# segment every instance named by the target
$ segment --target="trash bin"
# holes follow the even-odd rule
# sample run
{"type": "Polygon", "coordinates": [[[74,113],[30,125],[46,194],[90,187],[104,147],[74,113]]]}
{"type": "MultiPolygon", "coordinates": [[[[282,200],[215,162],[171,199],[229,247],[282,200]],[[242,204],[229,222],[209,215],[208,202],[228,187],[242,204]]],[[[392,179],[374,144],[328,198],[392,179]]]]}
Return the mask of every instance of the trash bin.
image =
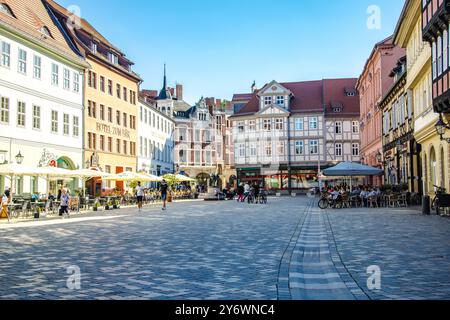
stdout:
{"type": "Polygon", "coordinates": [[[422,213],[425,215],[430,215],[431,213],[431,200],[430,196],[423,196],[422,203],[422,213]]]}

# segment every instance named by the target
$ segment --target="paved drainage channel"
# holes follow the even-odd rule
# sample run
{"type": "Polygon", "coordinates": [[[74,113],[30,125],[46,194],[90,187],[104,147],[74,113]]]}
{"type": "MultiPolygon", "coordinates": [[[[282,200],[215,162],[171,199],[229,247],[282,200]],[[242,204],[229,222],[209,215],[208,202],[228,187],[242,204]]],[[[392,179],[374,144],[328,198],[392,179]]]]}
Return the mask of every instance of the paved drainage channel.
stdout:
{"type": "Polygon", "coordinates": [[[303,219],[300,223],[289,246],[283,258],[280,268],[278,299],[283,300],[364,300],[368,298],[348,273],[341,261],[336,249],[333,236],[325,218],[325,212],[316,207],[312,200],[307,208],[303,219]]]}

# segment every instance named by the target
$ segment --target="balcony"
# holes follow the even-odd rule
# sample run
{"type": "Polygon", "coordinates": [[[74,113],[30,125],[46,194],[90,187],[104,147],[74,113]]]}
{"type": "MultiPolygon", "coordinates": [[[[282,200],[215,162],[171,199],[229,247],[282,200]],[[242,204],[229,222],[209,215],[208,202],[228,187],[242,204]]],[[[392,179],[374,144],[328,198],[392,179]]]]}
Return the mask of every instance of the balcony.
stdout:
{"type": "Polygon", "coordinates": [[[432,42],[433,38],[437,38],[438,34],[441,34],[443,30],[448,28],[448,23],[450,19],[450,0],[423,0],[422,11],[422,26],[423,40],[427,42],[432,42]]]}

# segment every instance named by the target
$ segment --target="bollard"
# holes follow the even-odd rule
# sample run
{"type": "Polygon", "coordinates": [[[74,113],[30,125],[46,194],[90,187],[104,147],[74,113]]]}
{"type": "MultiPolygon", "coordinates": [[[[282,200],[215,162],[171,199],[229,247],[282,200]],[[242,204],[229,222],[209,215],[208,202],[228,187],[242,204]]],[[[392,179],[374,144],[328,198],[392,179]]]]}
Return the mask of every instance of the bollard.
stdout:
{"type": "Polygon", "coordinates": [[[422,213],[425,215],[430,215],[431,213],[430,196],[423,196],[422,203],[422,213]]]}

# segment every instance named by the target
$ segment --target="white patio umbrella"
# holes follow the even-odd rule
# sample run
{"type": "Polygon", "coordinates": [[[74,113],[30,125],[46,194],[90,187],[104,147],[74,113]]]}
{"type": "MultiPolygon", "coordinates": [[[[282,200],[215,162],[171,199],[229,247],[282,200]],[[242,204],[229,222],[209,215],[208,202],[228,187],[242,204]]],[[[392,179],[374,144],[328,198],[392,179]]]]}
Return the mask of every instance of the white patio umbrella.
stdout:
{"type": "Polygon", "coordinates": [[[82,179],[82,184],[83,194],[84,198],[86,196],[85,189],[85,182],[93,178],[105,178],[111,176],[111,174],[109,173],[91,169],[80,169],[72,171],[72,173],[73,177],[77,177],[81,179],[82,179]]]}
{"type": "Polygon", "coordinates": [[[195,182],[196,180],[192,178],[191,178],[184,175],[178,174],[174,177],[176,177],[176,179],[182,182],[195,182]]]}
{"type": "Polygon", "coordinates": [[[133,181],[150,182],[154,182],[155,178],[149,175],[147,175],[131,172],[122,172],[124,173],[114,174],[109,176],[103,179],[103,180],[108,181],[121,181],[126,182],[133,181]]]}

